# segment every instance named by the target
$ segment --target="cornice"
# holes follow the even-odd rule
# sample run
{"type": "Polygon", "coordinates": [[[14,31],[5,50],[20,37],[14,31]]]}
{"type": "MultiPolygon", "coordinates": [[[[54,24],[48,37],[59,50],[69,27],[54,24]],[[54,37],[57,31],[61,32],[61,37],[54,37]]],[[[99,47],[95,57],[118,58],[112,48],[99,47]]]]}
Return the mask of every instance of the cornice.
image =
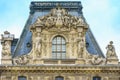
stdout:
{"type": "Polygon", "coordinates": [[[112,66],[114,65],[99,66],[89,66],[75,65],[70,66],[66,65],[53,65],[55,66],[51,65],[30,65],[24,66],[19,65],[15,66],[0,66],[0,72],[5,72],[18,73],[16,72],[20,73],[18,72],[27,73],[31,72],[34,73],[77,73],[75,74],[80,73],[120,73],[120,65],[112,66]]]}
{"type": "Polygon", "coordinates": [[[57,6],[61,6],[67,9],[71,10],[75,10],[76,8],[81,14],[82,12],[82,8],[83,8],[80,1],[32,1],[30,7],[30,12],[31,14],[37,11],[51,10],[53,8],[57,6]]]}

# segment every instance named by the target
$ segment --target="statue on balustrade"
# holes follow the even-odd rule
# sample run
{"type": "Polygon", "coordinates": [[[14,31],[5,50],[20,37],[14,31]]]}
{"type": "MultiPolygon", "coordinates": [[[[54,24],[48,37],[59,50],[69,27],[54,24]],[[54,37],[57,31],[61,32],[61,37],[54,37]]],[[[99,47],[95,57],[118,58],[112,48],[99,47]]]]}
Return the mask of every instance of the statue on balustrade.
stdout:
{"type": "Polygon", "coordinates": [[[108,44],[106,48],[107,50],[106,57],[109,58],[116,57],[115,46],[114,48],[113,41],[109,41],[111,42],[108,44]]]}

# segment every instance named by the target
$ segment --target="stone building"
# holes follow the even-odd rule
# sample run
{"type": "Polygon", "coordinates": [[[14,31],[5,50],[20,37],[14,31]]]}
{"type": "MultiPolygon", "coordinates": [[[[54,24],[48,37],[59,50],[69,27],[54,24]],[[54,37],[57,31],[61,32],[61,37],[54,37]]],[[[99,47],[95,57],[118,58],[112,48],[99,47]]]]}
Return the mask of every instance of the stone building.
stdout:
{"type": "Polygon", "coordinates": [[[19,39],[14,38],[14,35],[9,33],[10,32],[6,31],[1,35],[2,39],[1,38],[2,52],[2,56],[0,68],[0,80],[120,80],[120,66],[118,58],[116,54],[114,46],[112,41],[108,44],[106,48],[107,50],[105,57],[91,32],[90,28],[85,19],[82,12],[82,8],[83,8],[80,1],[76,1],[64,2],[63,1],[55,2],[50,1],[45,2],[35,1],[36,2],[31,2],[30,9],[30,14],[22,33],[19,39]]]}

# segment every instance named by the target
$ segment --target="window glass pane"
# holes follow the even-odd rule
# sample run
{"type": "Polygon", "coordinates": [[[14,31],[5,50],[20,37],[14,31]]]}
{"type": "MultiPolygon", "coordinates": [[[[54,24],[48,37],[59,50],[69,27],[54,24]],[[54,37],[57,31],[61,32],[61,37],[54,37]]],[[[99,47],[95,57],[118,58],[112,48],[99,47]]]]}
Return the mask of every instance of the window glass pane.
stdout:
{"type": "Polygon", "coordinates": [[[65,44],[65,41],[62,37],[62,44],[65,44]]]}
{"type": "Polygon", "coordinates": [[[54,44],[52,47],[52,51],[56,51],[56,46],[54,44]]]}
{"type": "Polygon", "coordinates": [[[57,58],[60,59],[61,58],[61,54],[59,53],[57,53],[57,58]]]}
{"type": "Polygon", "coordinates": [[[66,51],[66,46],[64,45],[62,45],[62,51],[66,51]]]}
{"type": "Polygon", "coordinates": [[[59,45],[57,45],[57,51],[61,51],[61,46],[59,45]]]}
{"type": "Polygon", "coordinates": [[[57,44],[61,44],[61,38],[57,38],[57,44]]]}
{"type": "Polygon", "coordinates": [[[52,55],[53,58],[56,58],[56,53],[53,52],[52,55]]]}
{"type": "Polygon", "coordinates": [[[55,58],[56,57],[58,59],[62,59],[63,56],[65,59],[66,53],[66,47],[65,43],[66,43],[64,38],[61,36],[55,36],[57,37],[53,38],[52,45],[52,57],[55,58]]]}
{"type": "Polygon", "coordinates": [[[66,59],[66,56],[62,56],[62,59],[66,59]]]}
{"type": "Polygon", "coordinates": [[[101,77],[93,77],[93,80],[101,80],[101,77]]]}
{"type": "Polygon", "coordinates": [[[19,75],[18,80],[26,80],[26,77],[24,76],[20,76],[19,75]]]}
{"type": "Polygon", "coordinates": [[[64,80],[64,78],[62,77],[56,77],[55,80],[64,80]]]}

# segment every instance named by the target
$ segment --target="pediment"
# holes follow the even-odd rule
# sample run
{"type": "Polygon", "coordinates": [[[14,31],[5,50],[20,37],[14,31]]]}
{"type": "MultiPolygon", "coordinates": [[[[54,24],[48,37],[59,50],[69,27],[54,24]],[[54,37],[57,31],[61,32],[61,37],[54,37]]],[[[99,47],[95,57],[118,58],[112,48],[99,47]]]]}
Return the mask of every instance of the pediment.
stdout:
{"type": "Polygon", "coordinates": [[[34,24],[33,24],[31,28],[34,28],[36,26],[43,27],[41,28],[48,29],[50,32],[50,30],[54,31],[58,30],[65,31],[69,31],[74,28],[77,28],[79,26],[84,26],[84,27],[88,25],[86,23],[82,16],[78,17],[70,15],[66,9],[59,7],[56,8],[52,9],[49,14],[41,17],[38,17],[38,18],[34,24]]]}

